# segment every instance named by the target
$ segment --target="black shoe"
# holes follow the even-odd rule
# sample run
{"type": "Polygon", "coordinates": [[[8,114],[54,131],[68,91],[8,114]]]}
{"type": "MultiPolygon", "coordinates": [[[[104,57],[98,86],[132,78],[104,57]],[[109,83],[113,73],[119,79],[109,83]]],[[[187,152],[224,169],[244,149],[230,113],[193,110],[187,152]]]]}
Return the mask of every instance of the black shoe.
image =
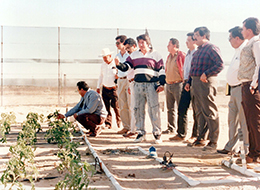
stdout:
{"type": "Polygon", "coordinates": [[[224,154],[229,154],[227,153],[231,152],[225,149],[221,149],[223,150],[217,150],[217,153],[224,154]]]}
{"type": "Polygon", "coordinates": [[[173,131],[169,129],[168,129],[164,131],[162,131],[162,134],[169,134],[173,133],[173,131]]]}
{"type": "Polygon", "coordinates": [[[204,140],[196,140],[192,143],[188,143],[187,146],[192,147],[201,147],[206,145],[206,141],[204,140]]]}

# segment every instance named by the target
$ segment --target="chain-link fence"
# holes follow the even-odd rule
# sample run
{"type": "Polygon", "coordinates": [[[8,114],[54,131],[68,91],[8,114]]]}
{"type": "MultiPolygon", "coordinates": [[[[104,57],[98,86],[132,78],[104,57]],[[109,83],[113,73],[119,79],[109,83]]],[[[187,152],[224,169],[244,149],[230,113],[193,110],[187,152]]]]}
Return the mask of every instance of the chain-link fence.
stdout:
{"type": "MultiPolygon", "coordinates": [[[[76,82],[80,80],[86,81],[92,88],[96,88],[97,80],[99,75],[102,58],[98,56],[103,48],[109,48],[114,52],[113,57],[117,52],[115,44],[115,37],[120,34],[126,35],[135,39],[138,35],[143,34],[146,30],[122,29],[101,29],[65,28],[21,27],[1,26],[1,106],[12,105],[29,105],[62,104],[75,102],[80,98],[76,91],[76,82]]],[[[170,31],[148,30],[153,46],[165,59],[168,55],[167,46],[169,39],[173,37],[177,38],[180,42],[180,50],[187,51],[186,44],[186,34],[190,31],[170,31]]],[[[213,40],[221,49],[222,53],[225,52],[225,58],[230,61],[233,52],[226,39],[225,33],[214,33],[213,40]]]]}

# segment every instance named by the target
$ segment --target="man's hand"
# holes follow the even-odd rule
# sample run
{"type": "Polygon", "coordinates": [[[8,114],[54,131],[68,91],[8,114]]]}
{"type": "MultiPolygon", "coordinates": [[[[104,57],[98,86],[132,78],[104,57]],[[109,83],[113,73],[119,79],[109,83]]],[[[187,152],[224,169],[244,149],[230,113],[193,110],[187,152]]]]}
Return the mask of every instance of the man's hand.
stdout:
{"type": "Polygon", "coordinates": [[[163,91],[164,90],[164,86],[158,86],[156,90],[157,93],[159,93],[163,91]]]}
{"type": "Polygon", "coordinates": [[[78,117],[77,113],[76,113],[73,115],[75,119],[78,117]]]}
{"type": "Polygon", "coordinates": [[[114,60],[116,65],[119,65],[119,61],[120,62],[118,57],[114,57],[116,58],[114,60]]]}
{"type": "Polygon", "coordinates": [[[100,88],[97,88],[96,92],[99,94],[100,94],[100,88]]]}
{"type": "Polygon", "coordinates": [[[207,77],[205,73],[203,73],[200,78],[200,79],[202,82],[207,83],[208,82],[207,77]]]}
{"type": "Polygon", "coordinates": [[[64,119],[66,117],[62,114],[58,114],[57,119],[64,119]]]}
{"type": "Polygon", "coordinates": [[[251,94],[254,94],[255,92],[255,88],[251,86],[249,88],[251,94]]]}
{"type": "Polygon", "coordinates": [[[187,82],[184,88],[187,92],[190,91],[190,84],[188,83],[187,82]]]}

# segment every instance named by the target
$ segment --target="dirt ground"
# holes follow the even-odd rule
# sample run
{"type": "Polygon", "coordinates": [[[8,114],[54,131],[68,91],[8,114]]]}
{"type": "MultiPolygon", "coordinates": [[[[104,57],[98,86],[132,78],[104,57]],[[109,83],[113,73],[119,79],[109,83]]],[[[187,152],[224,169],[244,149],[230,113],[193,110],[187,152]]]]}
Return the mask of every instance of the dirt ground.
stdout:
{"type": "MultiPolygon", "coordinates": [[[[154,140],[151,131],[151,124],[147,113],[145,124],[148,133],[146,142],[135,144],[133,138],[124,138],[116,133],[119,129],[116,127],[115,120],[112,129],[103,129],[102,133],[97,137],[88,139],[108,169],[112,173],[123,189],[213,189],[217,190],[224,189],[246,189],[250,190],[255,189],[260,189],[260,181],[235,183],[203,184],[193,187],[189,186],[188,183],[178,176],[171,170],[164,170],[158,161],[147,157],[139,151],[126,149],[128,147],[134,147],[139,146],[148,152],[150,146],[155,146],[159,158],[162,158],[166,151],[173,153],[172,162],[177,165],[177,169],[186,175],[196,180],[217,180],[238,178],[245,179],[246,177],[233,170],[226,168],[220,164],[223,159],[229,160],[230,156],[216,153],[216,151],[202,151],[202,148],[197,148],[187,147],[187,144],[183,142],[175,142],[167,140],[173,135],[162,135],[163,144],[154,144],[154,140]]],[[[30,112],[35,112],[46,115],[60,109],[61,114],[66,112],[66,105],[57,106],[57,95],[50,89],[45,89],[37,94],[37,89],[32,88],[24,92],[9,87],[10,91],[5,90],[4,105],[0,107],[0,113],[13,111],[16,115],[18,124],[12,127],[10,135],[8,135],[8,143],[4,144],[0,144],[1,148],[0,172],[4,171],[5,164],[8,160],[8,150],[10,146],[15,143],[17,134],[21,128],[19,124],[25,120],[26,115],[30,112]]],[[[38,135],[37,148],[35,153],[36,157],[35,161],[41,176],[50,176],[58,178],[50,180],[41,180],[36,183],[36,189],[54,189],[55,184],[64,177],[64,174],[59,174],[56,169],[59,159],[55,154],[58,150],[57,145],[49,144],[44,140],[44,131],[38,135]]],[[[218,149],[222,149],[227,141],[228,137],[228,127],[227,123],[228,109],[227,105],[229,98],[219,92],[217,100],[220,117],[220,132],[218,144],[218,149]]],[[[90,188],[103,189],[115,189],[110,181],[105,174],[95,174],[91,177],[90,188]]],[[[89,153],[88,147],[81,138],[76,138],[81,144],[79,149],[83,159],[93,164],[94,158],[89,153]]],[[[63,97],[66,101],[69,108],[79,101],[80,97],[75,90],[72,90],[63,97]]],[[[165,96],[161,93],[160,98],[162,110],[161,114],[162,130],[166,130],[167,120],[167,114],[165,109],[163,109],[165,96]]],[[[191,108],[188,113],[189,122],[188,137],[191,133],[191,127],[193,123],[191,108]]],[[[29,183],[24,183],[25,188],[30,190],[29,183]]],[[[249,165],[249,167],[255,167],[256,165],[249,165]]],[[[43,129],[47,129],[46,123],[43,129]]]]}

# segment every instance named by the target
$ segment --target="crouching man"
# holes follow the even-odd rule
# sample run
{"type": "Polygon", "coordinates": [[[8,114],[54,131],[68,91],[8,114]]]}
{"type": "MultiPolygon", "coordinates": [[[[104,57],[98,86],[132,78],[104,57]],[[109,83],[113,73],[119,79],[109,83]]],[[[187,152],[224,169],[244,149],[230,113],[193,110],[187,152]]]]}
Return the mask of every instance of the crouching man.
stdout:
{"type": "Polygon", "coordinates": [[[63,114],[59,114],[57,118],[62,119],[73,115],[76,120],[87,129],[89,129],[89,133],[88,133],[90,137],[95,137],[101,133],[101,127],[97,125],[99,125],[103,124],[106,118],[107,114],[107,112],[103,101],[100,95],[95,91],[90,89],[87,83],[83,81],[81,81],[77,83],[77,85],[78,91],[81,96],[81,99],[77,105],[70,110],[64,115],[63,114]]]}

